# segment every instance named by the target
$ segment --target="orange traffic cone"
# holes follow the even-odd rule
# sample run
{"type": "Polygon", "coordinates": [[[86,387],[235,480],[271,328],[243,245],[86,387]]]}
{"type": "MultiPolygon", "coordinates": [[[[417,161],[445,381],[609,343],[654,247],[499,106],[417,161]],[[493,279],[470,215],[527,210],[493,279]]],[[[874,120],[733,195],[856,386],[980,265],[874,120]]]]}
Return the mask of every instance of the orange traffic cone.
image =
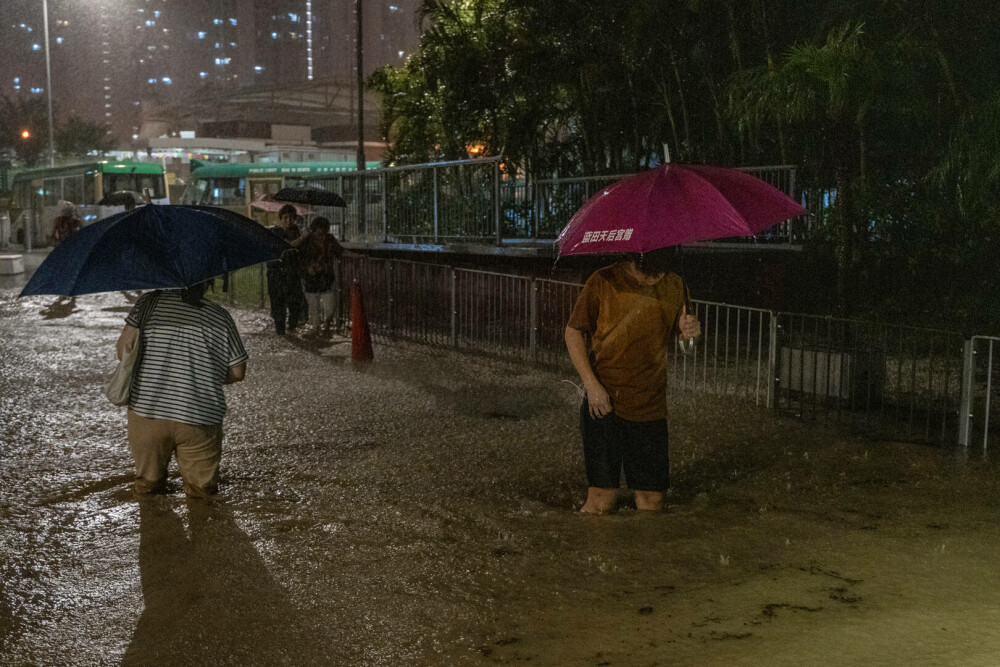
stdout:
{"type": "Polygon", "coordinates": [[[370,333],[360,284],[355,280],[352,286],[351,294],[352,298],[351,309],[352,361],[370,361],[374,358],[370,333]]]}

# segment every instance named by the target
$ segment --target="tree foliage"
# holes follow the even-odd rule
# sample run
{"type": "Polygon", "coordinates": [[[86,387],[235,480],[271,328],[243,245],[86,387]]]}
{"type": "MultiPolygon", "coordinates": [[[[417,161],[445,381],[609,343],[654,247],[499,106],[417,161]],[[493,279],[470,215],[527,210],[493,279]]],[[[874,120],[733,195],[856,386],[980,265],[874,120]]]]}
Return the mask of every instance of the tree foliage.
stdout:
{"type": "MultiPolygon", "coordinates": [[[[11,149],[24,166],[37,166],[46,162],[49,149],[48,118],[47,101],[42,97],[22,98],[0,97],[0,149],[11,149]],[[21,133],[26,130],[31,134],[28,139],[23,138],[21,133]]],[[[77,117],[71,117],[63,123],[55,126],[54,146],[58,158],[77,159],[94,154],[101,154],[111,149],[111,142],[106,127],[83,120],[77,117]]]]}
{"type": "MultiPolygon", "coordinates": [[[[810,4],[785,0],[633,0],[629,2],[586,0],[425,0],[423,10],[424,33],[419,50],[401,67],[381,69],[368,82],[382,96],[394,162],[466,157],[468,146],[480,145],[531,176],[630,173],[662,158],[666,143],[674,160],[732,165],[793,164],[799,168],[799,183],[833,203],[816,218],[818,241],[828,240],[840,266],[839,294],[846,309],[871,300],[857,297],[875,281],[907,275],[941,299],[960,299],[988,264],[981,247],[995,246],[1000,219],[1000,55],[1000,14],[973,0],[818,0],[810,4]]],[[[1000,292],[1000,271],[986,276],[1000,292]]],[[[978,308],[968,304],[965,314],[972,318],[978,308]]]]}

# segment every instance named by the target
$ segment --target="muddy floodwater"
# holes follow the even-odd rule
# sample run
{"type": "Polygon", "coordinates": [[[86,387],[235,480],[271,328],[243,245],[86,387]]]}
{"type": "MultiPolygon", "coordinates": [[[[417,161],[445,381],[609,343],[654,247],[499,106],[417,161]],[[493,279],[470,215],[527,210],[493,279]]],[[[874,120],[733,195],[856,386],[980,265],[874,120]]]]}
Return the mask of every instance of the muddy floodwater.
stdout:
{"type": "Polygon", "coordinates": [[[623,491],[617,516],[581,516],[585,482],[576,422],[578,398],[568,375],[451,351],[401,344],[376,344],[374,364],[357,370],[344,338],[320,346],[273,335],[262,313],[233,310],[251,357],[246,381],[229,388],[221,493],[210,502],[188,503],[173,476],[173,493],[138,502],[130,495],[131,459],[125,440],[125,412],[105,401],[98,387],[113,365],[113,345],[134,294],[16,300],[17,285],[0,286],[0,665],[931,665],[1000,665],[1000,512],[996,465],[983,455],[905,443],[858,441],[823,427],[772,416],[749,404],[686,395],[675,397],[671,419],[673,487],[663,514],[637,513],[623,491]]]}

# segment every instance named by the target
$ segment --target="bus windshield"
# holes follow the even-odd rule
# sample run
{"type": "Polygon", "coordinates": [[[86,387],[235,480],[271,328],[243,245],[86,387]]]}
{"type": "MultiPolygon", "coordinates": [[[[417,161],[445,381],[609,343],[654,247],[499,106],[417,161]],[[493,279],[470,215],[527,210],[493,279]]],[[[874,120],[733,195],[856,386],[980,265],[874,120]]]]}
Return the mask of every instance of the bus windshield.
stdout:
{"type": "Polygon", "coordinates": [[[102,178],[102,191],[105,196],[113,192],[128,190],[143,193],[148,187],[152,199],[161,199],[167,196],[164,190],[164,180],[162,174],[139,174],[117,173],[103,173],[102,178]]]}

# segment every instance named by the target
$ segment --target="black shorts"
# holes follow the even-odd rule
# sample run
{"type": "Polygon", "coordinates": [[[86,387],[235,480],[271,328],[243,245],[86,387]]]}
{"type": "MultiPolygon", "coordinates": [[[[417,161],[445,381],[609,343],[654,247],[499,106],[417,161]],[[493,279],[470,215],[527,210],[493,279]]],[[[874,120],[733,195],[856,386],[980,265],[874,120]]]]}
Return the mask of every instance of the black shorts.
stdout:
{"type": "Polygon", "coordinates": [[[669,486],[668,428],[666,419],[644,422],[626,420],[613,413],[597,419],[590,417],[588,402],[584,398],[580,414],[580,422],[588,486],[602,488],[619,488],[622,468],[628,487],[635,490],[664,492],[669,486]]]}

